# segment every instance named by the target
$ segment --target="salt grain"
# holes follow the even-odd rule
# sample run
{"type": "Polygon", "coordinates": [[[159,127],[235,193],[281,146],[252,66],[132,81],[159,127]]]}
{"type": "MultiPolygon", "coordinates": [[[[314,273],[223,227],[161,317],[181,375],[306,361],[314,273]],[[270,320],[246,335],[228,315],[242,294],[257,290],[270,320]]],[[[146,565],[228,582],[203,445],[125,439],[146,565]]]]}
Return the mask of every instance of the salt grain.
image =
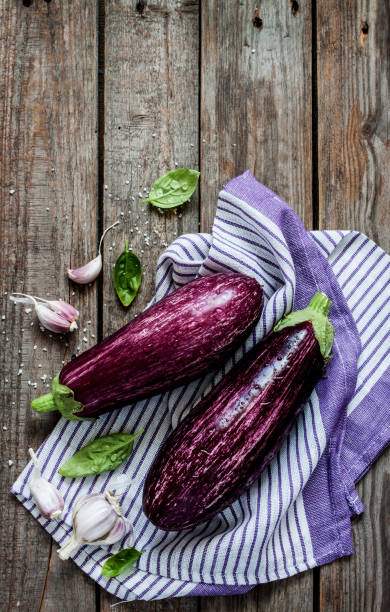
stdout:
{"type": "Polygon", "coordinates": [[[32,312],[32,309],[30,308],[26,308],[25,311],[26,314],[28,314],[32,312]]]}
{"type": "Polygon", "coordinates": [[[2,429],[5,431],[7,431],[7,426],[3,425],[2,429]]]}
{"type": "Polygon", "coordinates": [[[14,194],[16,190],[14,189],[10,189],[9,192],[10,195],[13,195],[14,194]]]}
{"type": "Polygon", "coordinates": [[[11,467],[12,466],[14,462],[12,460],[8,460],[8,466],[11,467]]]}

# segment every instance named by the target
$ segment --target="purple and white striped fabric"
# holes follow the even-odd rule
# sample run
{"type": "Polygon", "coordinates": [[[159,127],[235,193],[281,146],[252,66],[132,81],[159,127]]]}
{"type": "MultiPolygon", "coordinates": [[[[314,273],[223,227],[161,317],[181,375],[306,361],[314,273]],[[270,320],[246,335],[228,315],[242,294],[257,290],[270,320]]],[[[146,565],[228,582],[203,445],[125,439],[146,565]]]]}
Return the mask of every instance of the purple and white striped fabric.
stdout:
{"type": "Polygon", "coordinates": [[[352,553],[350,521],[352,515],[362,512],[364,508],[353,486],[389,442],[390,346],[389,311],[390,257],[364,235],[354,231],[306,232],[300,220],[289,206],[247,172],[228,183],[220,195],[212,234],[194,234],[181,236],[168,247],[158,261],[155,301],[197,276],[222,271],[239,271],[257,278],[264,287],[265,309],[255,331],[226,367],[225,371],[248,349],[270,331],[283,314],[306,305],[316,290],[323,290],[333,301],[330,316],[335,328],[334,358],[328,364],[326,379],[321,379],[281,450],[256,483],[230,507],[213,519],[193,529],[180,532],[164,532],[155,528],[142,513],[142,488],[147,471],[165,437],[181,421],[191,408],[223,375],[221,371],[169,392],[101,417],[95,423],[60,421],[38,452],[44,475],[60,489],[65,499],[65,511],[59,522],[43,520],[30,497],[28,482],[32,467],[28,465],[13,486],[12,491],[57,542],[62,544],[70,533],[72,508],[78,496],[110,488],[119,494],[124,512],[134,525],[136,549],[145,549],[133,574],[112,579],[101,578],[101,566],[110,554],[123,547],[124,543],[108,548],[85,546],[74,555],[73,560],[105,589],[124,600],[153,599],[189,595],[219,595],[245,592],[258,583],[283,578],[352,553]],[[56,473],[60,464],[88,441],[109,432],[145,430],[130,458],[113,472],[76,480],[62,478],[56,473]]]}

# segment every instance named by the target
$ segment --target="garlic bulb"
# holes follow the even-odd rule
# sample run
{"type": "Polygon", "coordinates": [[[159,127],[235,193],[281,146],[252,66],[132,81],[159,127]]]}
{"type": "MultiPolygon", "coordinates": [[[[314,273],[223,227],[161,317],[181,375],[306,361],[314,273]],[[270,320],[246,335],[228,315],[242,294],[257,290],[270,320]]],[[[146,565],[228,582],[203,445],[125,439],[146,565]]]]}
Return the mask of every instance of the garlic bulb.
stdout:
{"type": "Polygon", "coordinates": [[[57,551],[61,559],[67,559],[72,554],[81,546],[86,544],[105,545],[114,544],[124,537],[129,530],[132,536],[132,529],[122,512],[117,496],[107,491],[103,494],[94,494],[88,495],[79,499],[76,504],[73,513],[73,532],[71,537],[66,544],[57,551]]]}
{"type": "Polygon", "coordinates": [[[42,477],[37,458],[32,448],[30,448],[29,452],[34,464],[34,468],[31,479],[29,482],[29,486],[32,497],[42,516],[53,520],[58,519],[61,514],[64,507],[64,500],[61,494],[54,485],[47,481],[42,477]]]}
{"type": "Polygon", "coordinates": [[[107,228],[103,233],[99,243],[99,248],[97,257],[92,260],[80,268],[67,270],[68,277],[75,282],[81,284],[86,284],[95,280],[100,273],[102,267],[102,263],[101,248],[103,240],[107,232],[115,226],[119,224],[119,220],[112,225],[107,228]]]}
{"type": "Polygon", "coordinates": [[[41,324],[47,329],[56,333],[66,333],[77,329],[77,325],[76,320],[78,319],[79,313],[73,306],[61,300],[46,300],[42,298],[21,293],[14,293],[9,298],[16,303],[33,304],[38,318],[41,324]]]}

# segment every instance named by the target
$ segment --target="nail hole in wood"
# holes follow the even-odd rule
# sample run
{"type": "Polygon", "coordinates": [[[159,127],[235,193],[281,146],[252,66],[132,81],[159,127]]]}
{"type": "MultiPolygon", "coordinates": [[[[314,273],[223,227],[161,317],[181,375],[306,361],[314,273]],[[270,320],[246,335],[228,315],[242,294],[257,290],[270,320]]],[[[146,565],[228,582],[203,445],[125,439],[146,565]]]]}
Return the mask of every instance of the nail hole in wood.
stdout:
{"type": "Polygon", "coordinates": [[[32,0],[23,0],[23,4],[26,8],[27,7],[31,6],[32,2],[32,0]]]}
{"type": "Polygon", "coordinates": [[[252,22],[254,27],[255,27],[260,30],[262,29],[263,25],[263,21],[260,17],[258,8],[256,8],[254,12],[252,22]]]}
{"type": "Polygon", "coordinates": [[[363,48],[365,46],[365,42],[368,36],[369,27],[367,22],[366,21],[362,21],[364,22],[361,22],[360,33],[360,43],[363,48]]]}
{"type": "Polygon", "coordinates": [[[299,11],[300,5],[299,7],[299,2],[295,0],[290,0],[290,4],[292,15],[295,17],[299,11]]]}
{"type": "Polygon", "coordinates": [[[136,4],[136,11],[142,16],[144,16],[144,12],[146,7],[146,1],[144,0],[139,0],[136,4]]]}

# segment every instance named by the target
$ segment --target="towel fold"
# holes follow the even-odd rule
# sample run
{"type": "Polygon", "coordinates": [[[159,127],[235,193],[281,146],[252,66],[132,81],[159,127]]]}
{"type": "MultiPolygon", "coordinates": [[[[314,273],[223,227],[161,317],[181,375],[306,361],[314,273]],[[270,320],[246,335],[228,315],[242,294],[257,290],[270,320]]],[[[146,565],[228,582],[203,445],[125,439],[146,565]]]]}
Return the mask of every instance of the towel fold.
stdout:
{"type": "Polygon", "coordinates": [[[133,574],[110,579],[101,576],[101,566],[110,555],[126,545],[124,541],[108,548],[86,545],[73,555],[74,561],[104,588],[123,600],[152,599],[190,595],[219,595],[245,592],[258,583],[281,579],[352,553],[350,518],[364,510],[354,486],[390,441],[390,412],[388,401],[390,390],[390,257],[367,237],[356,231],[306,231],[294,210],[247,172],[229,182],[220,194],[212,234],[189,234],[177,238],[160,257],[157,268],[155,301],[199,275],[237,271],[256,277],[264,288],[265,308],[254,332],[222,370],[171,391],[100,417],[95,423],[60,420],[37,453],[45,478],[55,483],[65,498],[65,510],[59,522],[42,519],[30,496],[28,481],[33,467],[30,462],[11,488],[16,496],[60,545],[71,533],[72,507],[79,496],[109,488],[119,494],[123,511],[135,527],[135,547],[144,551],[133,574]],[[211,520],[184,532],[163,532],[152,525],[142,512],[142,489],[145,476],[163,440],[193,406],[245,352],[266,335],[286,312],[305,307],[318,289],[333,299],[329,317],[335,328],[334,354],[327,367],[327,377],[319,381],[283,446],[258,481],[231,506],[211,520]],[[79,479],[67,479],[58,475],[57,468],[79,448],[98,436],[120,431],[134,431],[145,429],[130,458],[113,472],[79,479]]]}

